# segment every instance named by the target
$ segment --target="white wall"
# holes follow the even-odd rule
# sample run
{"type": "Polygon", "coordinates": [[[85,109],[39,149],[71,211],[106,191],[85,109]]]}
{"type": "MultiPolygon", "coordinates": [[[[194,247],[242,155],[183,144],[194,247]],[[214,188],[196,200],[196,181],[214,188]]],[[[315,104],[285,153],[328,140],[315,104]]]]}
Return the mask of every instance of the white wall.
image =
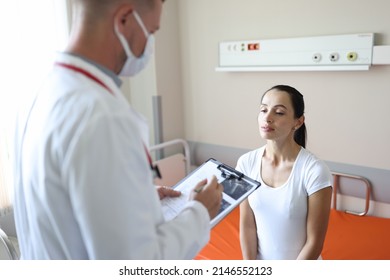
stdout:
{"type": "MultiPolygon", "coordinates": [[[[390,66],[375,66],[371,70],[362,72],[292,72],[222,73],[214,71],[218,61],[218,42],[230,40],[266,39],[371,32],[376,33],[375,44],[390,45],[390,1],[378,0],[356,2],[351,0],[338,1],[334,0],[323,1],[303,0],[288,1],[280,0],[267,1],[261,0],[169,0],[164,5],[173,18],[163,17],[163,24],[168,22],[167,26],[162,28],[157,47],[163,46],[156,55],[158,87],[159,92],[169,84],[177,94],[178,102],[183,98],[183,109],[181,117],[184,121],[184,134],[176,128],[177,136],[193,141],[249,149],[255,148],[264,143],[258,136],[257,119],[259,101],[263,92],[275,84],[288,84],[294,86],[303,93],[306,103],[306,118],[308,129],[308,148],[325,160],[384,169],[390,169],[390,149],[387,143],[390,138],[390,129],[388,113],[390,102],[390,66]],[[174,71],[169,74],[178,77],[165,80],[168,71],[174,71]],[[176,47],[177,41],[176,32],[179,32],[180,49],[176,47]],[[178,74],[177,65],[181,68],[178,74]],[[166,46],[171,46],[174,51],[166,46]]],[[[164,116],[164,131],[172,131],[171,126],[181,126],[181,120],[177,121],[177,116],[164,116]]],[[[164,104],[163,110],[172,110],[169,104],[164,104]]]]}
{"type": "Polygon", "coordinates": [[[148,123],[149,127],[149,139],[150,145],[154,145],[154,136],[153,107],[152,100],[153,96],[157,95],[156,77],[155,64],[155,59],[153,55],[146,67],[142,72],[135,76],[130,78],[124,77],[121,78],[123,82],[121,89],[124,95],[127,99],[133,108],[143,115],[148,123]]]}
{"type": "Polygon", "coordinates": [[[163,122],[164,140],[170,140],[176,138],[185,138],[184,125],[185,114],[183,108],[183,95],[181,62],[180,35],[180,29],[181,23],[179,22],[178,1],[174,0],[164,1],[164,5],[160,29],[156,34],[156,49],[155,53],[156,61],[157,82],[158,90],[157,94],[162,97],[163,111],[162,109],[163,122]]]}

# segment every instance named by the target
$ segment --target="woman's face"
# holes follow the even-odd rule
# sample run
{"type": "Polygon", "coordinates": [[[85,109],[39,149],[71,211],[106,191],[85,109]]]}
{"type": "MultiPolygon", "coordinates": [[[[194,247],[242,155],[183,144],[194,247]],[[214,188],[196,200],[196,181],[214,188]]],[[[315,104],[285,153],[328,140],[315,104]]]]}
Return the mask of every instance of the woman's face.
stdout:
{"type": "Polygon", "coordinates": [[[261,137],[267,140],[284,141],[290,137],[293,141],[294,130],[299,126],[299,120],[295,118],[295,114],[290,97],[286,92],[274,89],[267,92],[264,96],[261,103],[260,108],[260,112],[258,116],[258,121],[260,133],[261,137]]]}

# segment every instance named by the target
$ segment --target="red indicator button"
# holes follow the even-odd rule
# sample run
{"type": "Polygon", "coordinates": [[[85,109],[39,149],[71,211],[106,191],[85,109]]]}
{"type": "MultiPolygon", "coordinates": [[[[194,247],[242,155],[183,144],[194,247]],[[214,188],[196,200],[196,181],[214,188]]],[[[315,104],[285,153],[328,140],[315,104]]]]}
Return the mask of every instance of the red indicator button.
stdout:
{"type": "Polygon", "coordinates": [[[259,43],[249,43],[248,46],[248,50],[250,51],[255,50],[259,50],[260,48],[260,47],[259,43]]]}

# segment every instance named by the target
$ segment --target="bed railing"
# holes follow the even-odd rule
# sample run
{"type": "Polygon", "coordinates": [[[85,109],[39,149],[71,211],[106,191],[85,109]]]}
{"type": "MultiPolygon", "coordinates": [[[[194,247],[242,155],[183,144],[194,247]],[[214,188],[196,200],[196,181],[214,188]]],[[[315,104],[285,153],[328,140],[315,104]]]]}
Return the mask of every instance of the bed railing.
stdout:
{"type": "MultiPolygon", "coordinates": [[[[2,246],[4,248],[5,252],[6,253],[9,260],[15,260],[19,259],[18,253],[17,252],[11,241],[10,241],[8,237],[2,229],[0,227],[0,246],[2,246]]],[[[0,249],[1,251],[1,247],[0,249]]]]}
{"type": "Polygon", "coordinates": [[[360,181],[364,183],[366,189],[365,196],[365,208],[363,212],[358,212],[349,210],[345,210],[345,212],[351,214],[359,216],[364,216],[368,213],[370,204],[370,195],[372,187],[371,188],[371,183],[365,178],[361,176],[353,175],[344,173],[332,172],[333,178],[333,204],[332,208],[337,210],[337,194],[339,193],[340,185],[340,178],[345,178],[352,179],[360,181]]]}
{"type": "Polygon", "coordinates": [[[168,186],[173,186],[177,184],[183,178],[190,173],[191,169],[190,151],[189,144],[185,140],[181,139],[176,139],[169,141],[165,142],[153,146],[149,149],[151,153],[155,152],[156,158],[155,163],[158,167],[163,178],[155,178],[154,182],[156,186],[157,185],[168,186]],[[168,156],[164,156],[166,148],[170,148],[169,150],[170,154],[168,156]],[[178,150],[176,149],[181,146],[182,150],[178,150]]]}
{"type": "Polygon", "coordinates": [[[186,174],[188,174],[190,170],[190,150],[189,145],[185,140],[181,139],[176,139],[169,141],[154,145],[155,146],[151,146],[149,150],[151,151],[151,152],[165,149],[165,148],[177,145],[181,145],[183,148],[184,152],[185,162],[186,174]]]}

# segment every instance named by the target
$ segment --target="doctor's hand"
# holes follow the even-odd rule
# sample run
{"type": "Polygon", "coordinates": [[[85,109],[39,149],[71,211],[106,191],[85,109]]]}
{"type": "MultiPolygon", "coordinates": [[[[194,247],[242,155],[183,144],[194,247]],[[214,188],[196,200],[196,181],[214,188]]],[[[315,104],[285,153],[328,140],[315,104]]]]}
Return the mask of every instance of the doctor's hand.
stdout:
{"type": "Polygon", "coordinates": [[[166,197],[177,197],[181,195],[181,192],[179,191],[177,191],[169,187],[163,186],[156,186],[157,190],[160,200],[166,197]]]}
{"type": "Polygon", "coordinates": [[[202,203],[207,209],[209,213],[210,219],[213,219],[217,215],[219,211],[221,206],[223,187],[221,184],[219,184],[215,176],[212,176],[211,179],[205,179],[199,182],[193,190],[190,196],[190,198],[198,201],[202,203]]]}

